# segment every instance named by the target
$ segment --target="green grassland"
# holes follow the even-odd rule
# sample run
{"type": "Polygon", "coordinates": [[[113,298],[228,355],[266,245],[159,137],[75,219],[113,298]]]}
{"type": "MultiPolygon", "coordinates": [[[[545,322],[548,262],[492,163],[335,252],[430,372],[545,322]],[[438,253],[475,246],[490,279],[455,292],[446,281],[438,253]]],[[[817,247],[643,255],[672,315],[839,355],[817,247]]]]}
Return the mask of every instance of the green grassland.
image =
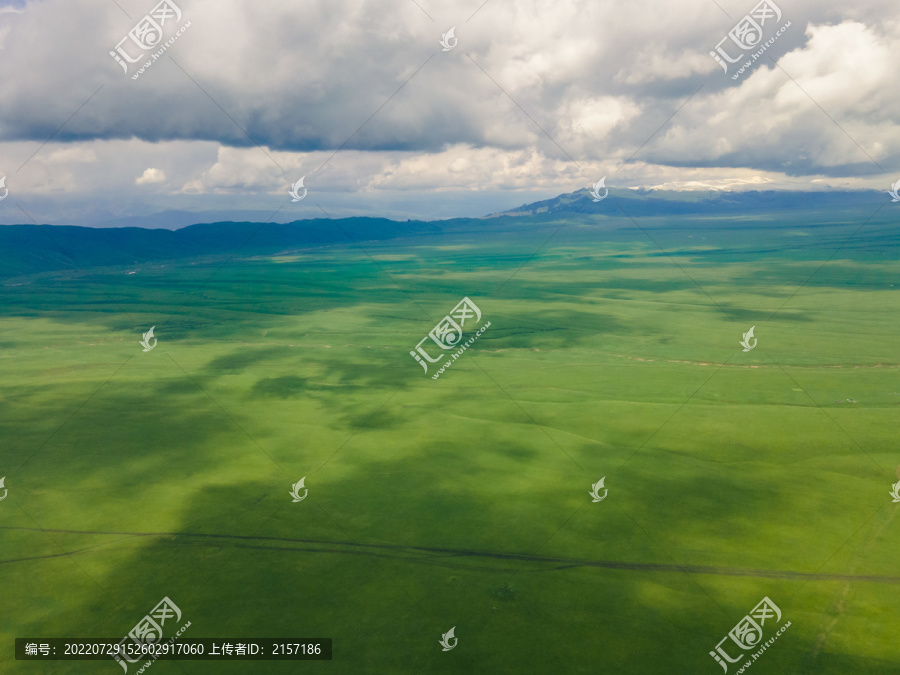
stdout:
{"type": "Polygon", "coordinates": [[[467,233],[296,249],[280,255],[248,255],[65,270],[17,277],[0,286],[0,472],[10,493],[0,504],[0,673],[120,673],[113,661],[29,663],[13,661],[13,637],[120,637],[167,595],[192,623],[185,637],[332,637],[335,651],[331,663],[157,661],[154,673],[720,673],[709,652],[764,595],[777,603],[792,625],[752,667],[752,672],[827,675],[899,673],[900,520],[888,494],[900,464],[896,430],[900,415],[900,252],[889,221],[859,227],[865,216],[823,226],[792,215],[794,222],[718,223],[643,219],[638,226],[607,229],[586,220],[535,223],[517,236],[467,233]],[[408,352],[465,295],[475,301],[492,327],[437,381],[424,374],[408,352]],[[605,475],[609,497],[593,504],[588,490],[605,475]],[[153,325],[159,346],[145,354],[137,341],[153,325]],[[308,498],[293,504],[288,490],[305,475],[308,498]],[[755,324],[758,348],[744,353],[737,342],[755,324]],[[460,643],[443,653],[438,640],[453,625],[460,643]]]}

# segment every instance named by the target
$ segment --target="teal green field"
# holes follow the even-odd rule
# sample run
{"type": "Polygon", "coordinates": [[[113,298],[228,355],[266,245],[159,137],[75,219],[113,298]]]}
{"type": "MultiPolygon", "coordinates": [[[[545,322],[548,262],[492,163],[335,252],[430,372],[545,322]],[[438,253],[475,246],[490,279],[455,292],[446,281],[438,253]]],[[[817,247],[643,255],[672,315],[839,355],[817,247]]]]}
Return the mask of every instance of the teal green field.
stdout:
{"type": "Polygon", "coordinates": [[[726,673],[809,675],[900,673],[900,507],[889,494],[900,478],[900,247],[891,222],[756,222],[641,221],[641,228],[530,220],[517,235],[466,232],[111,267],[79,267],[6,278],[0,286],[0,471],[8,494],[0,503],[0,672],[12,675],[123,672],[114,661],[15,661],[16,637],[122,638],[165,596],[181,609],[186,638],[333,638],[333,661],[157,661],[149,673],[312,673],[347,674],[498,673],[654,675],[725,673],[712,655],[719,644],[735,660],[726,673]],[[436,380],[409,353],[464,296],[477,304],[486,331],[436,380]],[[759,647],[743,651],[727,636],[766,597],[783,615],[765,622],[759,647]],[[146,353],[138,342],[152,325],[159,344],[146,353]],[[739,342],[752,325],[758,344],[744,352],[739,342]],[[297,503],[289,493],[302,477],[309,493],[297,503]],[[589,493],[602,477],[608,496],[595,503],[589,493]],[[458,643],[446,652],[439,641],[453,627],[458,643]],[[789,624],[756,661],[750,656],[789,624]]]}

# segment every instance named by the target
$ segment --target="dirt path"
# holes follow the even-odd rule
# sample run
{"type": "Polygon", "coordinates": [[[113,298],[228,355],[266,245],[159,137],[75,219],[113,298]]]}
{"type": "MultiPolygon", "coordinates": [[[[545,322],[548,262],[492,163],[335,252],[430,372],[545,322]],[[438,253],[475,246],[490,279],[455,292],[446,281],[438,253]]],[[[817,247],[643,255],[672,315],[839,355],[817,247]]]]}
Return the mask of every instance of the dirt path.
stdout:
{"type": "MultiPolygon", "coordinates": [[[[422,562],[445,561],[449,558],[460,559],[483,559],[528,562],[549,564],[553,569],[588,567],[644,572],[679,572],[688,574],[806,580],[811,581],[837,581],[900,584],[900,576],[884,576],[810,573],[786,570],[764,570],[718,566],[664,563],[645,563],[605,560],[550,557],[507,552],[416,546],[397,544],[366,544],[354,542],[240,535],[173,532],[145,532],[91,531],[0,526],[0,530],[9,530],[134,538],[156,537],[207,542],[211,545],[229,544],[233,546],[314,553],[337,553],[399,558],[422,562]],[[304,545],[308,548],[284,546],[284,544],[304,545]],[[246,542],[254,542],[251,547],[246,542]]],[[[77,554],[100,545],[66,552],[23,558],[0,560],[0,565],[77,554]]]]}

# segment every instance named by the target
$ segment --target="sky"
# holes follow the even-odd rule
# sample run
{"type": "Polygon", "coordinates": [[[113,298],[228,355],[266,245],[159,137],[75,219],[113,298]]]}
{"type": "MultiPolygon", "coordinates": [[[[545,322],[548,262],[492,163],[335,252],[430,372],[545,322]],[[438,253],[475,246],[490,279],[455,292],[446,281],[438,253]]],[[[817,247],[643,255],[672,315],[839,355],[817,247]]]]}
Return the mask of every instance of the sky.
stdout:
{"type": "Polygon", "coordinates": [[[893,0],[775,0],[637,0],[311,0],[257,3],[216,0],[0,0],[0,172],[10,193],[0,203],[0,223],[166,226],[231,219],[287,221],[318,217],[377,216],[406,220],[480,216],[584,188],[605,177],[607,187],[679,190],[888,190],[900,177],[900,89],[897,85],[900,44],[900,4],[893,0]],[[292,202],[290,187],[303,176],[306,197],[292,202]]]}

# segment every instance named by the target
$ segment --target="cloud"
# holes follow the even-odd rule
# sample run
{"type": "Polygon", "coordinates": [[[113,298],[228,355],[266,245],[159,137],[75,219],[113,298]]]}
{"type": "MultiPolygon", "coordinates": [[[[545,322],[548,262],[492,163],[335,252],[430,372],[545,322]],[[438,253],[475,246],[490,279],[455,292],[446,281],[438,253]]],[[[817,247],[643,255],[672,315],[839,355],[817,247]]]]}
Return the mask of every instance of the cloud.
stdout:
{"type": "Polygon", "coordinates": [[[142,175],[135,180],[135,184],[139,185],[161,183],[165,181],[166,177],[164,172],[155,168],[147,168],[142,175]]]}
{"type": "Polygon", "coordinates": [[[806,45],[782,56],[777,65],[761,63],[739,86],[728,88],[691,103],[646,155],[647,159],[660,164],[747,167],[803,176],[819,172],[831,176],[882,173],[872,160],[888,167],[899,168],[900,133],[892,114],[900,105],[900,93],[891,84],[891,59],[900,47],[900,35],[886,36],[858,22],[847,21],[837,25],[809,26],[806,45]]]}
{"type": "Polygon", "coordinates": [[[885,180],[871,156],[886,170],[900,170],[900,132],[894,119],[900,94],[893,85],[892,58],[900,46],[900,6],[888,0],[860,0],[852,4],[806,0],[780,4],[792,26],[751,70],[733,82],[707,53],[756,2],[737,0],[725,4],[730,16],[709,0],[663,0],[650,7],[604,0],[522,0],[514,4],[470,2],[430,6],[390,0],[315,0],[258,7],[233,0],[183,0],[183,20],[192,26],[135,81],[108,54],[156,2],[137,0],[119,6],[83,0],[43,0],[0,15],[5,78],[0,79],[0,171],[14,172],[18,193],[49,196],[74,191],[140,205],[152,183],[158,193],[194,199],[205,207],[232,199],[283,198],[286,186],[304,174],[311,193],[347,194],[374,205],[378,193],[418,193],[423,216],[431,212],[434,193],[552,190],[557,193],[590,184],[603,175],[629,185],[700,184],[722,179],[739,189],[760,177],[777,186],[823,179],[835,184],[885,180]],[[455,24],[459,46],[441,53],[439,37],[455,24]]]}
{"type": "Polygon", "coordinates": [[[64,164],[71,163],[75,164],[82,163],[92,163],[97,161],[97,155],[93,149],[83,144],[60,147],[48,153],[46,161],[51,164],[64,164]]]}

